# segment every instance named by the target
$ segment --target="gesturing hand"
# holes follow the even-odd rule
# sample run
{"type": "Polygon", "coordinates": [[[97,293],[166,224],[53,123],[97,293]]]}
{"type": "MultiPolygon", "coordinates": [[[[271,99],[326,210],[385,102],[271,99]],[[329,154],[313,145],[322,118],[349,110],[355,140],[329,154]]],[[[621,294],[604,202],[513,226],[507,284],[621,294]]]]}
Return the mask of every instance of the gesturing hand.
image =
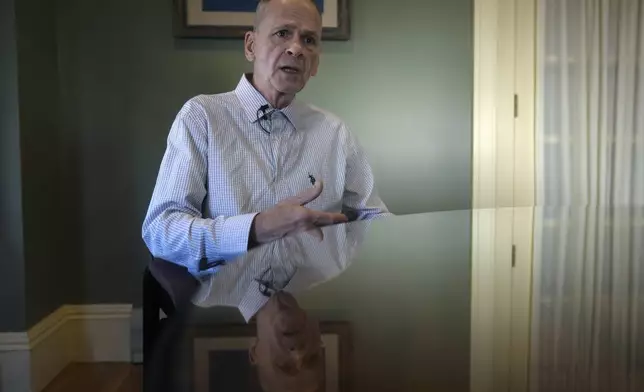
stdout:
{"type": "Polygon", "coordinates": [[[331,213],[309,209],[304,207],[304,205],[314,200],[321,194],[323,187],[322,181],[318,180],[314,186],[295,196],[286,199],[280,202],[275,206],[267,210],[256,215],[251,231],[251,241],[257,243],[266,243],[283,237],[292,233],[310,229],[314,227],[318,227],[347,222],[348,220],[346,216],[340,213],[331,213]]]}

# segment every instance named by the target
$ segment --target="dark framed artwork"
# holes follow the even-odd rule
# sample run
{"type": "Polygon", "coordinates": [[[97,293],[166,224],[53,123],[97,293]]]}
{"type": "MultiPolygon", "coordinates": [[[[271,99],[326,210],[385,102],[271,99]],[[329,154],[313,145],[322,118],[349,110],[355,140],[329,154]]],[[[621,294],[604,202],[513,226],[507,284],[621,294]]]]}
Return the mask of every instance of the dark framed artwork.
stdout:
{"type": "MultiPolygon", "coordinates": [[[[189,333],[191,339],[192,389],[196,392],[261,392],[256,373],[249,361],[248,351],[256,335],[256,324],[240,324],[192,328],[189,333]]],[[[323,391],[328,392],[345,392],[350,390],[352,344],[349,324],[342,322],[321,322],[320,327],[323,344],[324,382],[323,391]]]]}
{"type": "MultiPolygon", "coordinates": [[[[174,0],[174,36],[181,38],[243,38],[244,34],[252,28],[257,0],[174,0]]],[[[350,40],[350,21],[349,0],[314,0],[322,12],[323,20],[323,40],[350,40]]]]}

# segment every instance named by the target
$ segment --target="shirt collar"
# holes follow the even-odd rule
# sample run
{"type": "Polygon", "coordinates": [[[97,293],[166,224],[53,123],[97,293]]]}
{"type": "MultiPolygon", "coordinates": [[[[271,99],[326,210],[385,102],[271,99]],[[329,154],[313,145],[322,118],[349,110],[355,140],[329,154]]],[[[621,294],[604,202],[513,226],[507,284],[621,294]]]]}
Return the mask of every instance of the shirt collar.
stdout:
{"type": "MultiPolygon", "coordinates": [[[[243,74],[235,90],[235,92],[250,122],[253,123],[257,121],[258,117],[257,115],[260,108],[265,105],[272,107],[261,93],[251,84],[250,79],[252,79],[252,73],[243,74]]],[[[301,129],[302,125],[301,116],[302,118],[300,105],[294,100],[290,105],[285,108],[280,110],[294,126],[296,130],[301,129]]]]}

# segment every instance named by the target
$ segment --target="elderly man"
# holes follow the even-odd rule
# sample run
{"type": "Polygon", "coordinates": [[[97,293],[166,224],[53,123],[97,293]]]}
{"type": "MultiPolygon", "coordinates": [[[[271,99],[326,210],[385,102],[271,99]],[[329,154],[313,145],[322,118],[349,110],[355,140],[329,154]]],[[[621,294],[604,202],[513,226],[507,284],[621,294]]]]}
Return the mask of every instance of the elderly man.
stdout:
{"type": "Polygon", "coordinates": [[[246,58],[253,63],[253,73],[243,75],[235,91],[213,95],[200,95],[188,101],[179,112],[172,126],[150,205],[143,226],[143,237],[153,256],[186,266],[193,274],[221,260],[233,258],[255,245],[265,243],[303,229],[345,222],[349,219],[366,219],[386,213],[387,209],[377,194],[371,169],[361,147],[341,120],[329,113],[296,100],[295,96],[318,71],[322,25],[320,12],[311,0],[262,0],[258,5],[254,29],[246,34],[244,44],[246,58]]]}

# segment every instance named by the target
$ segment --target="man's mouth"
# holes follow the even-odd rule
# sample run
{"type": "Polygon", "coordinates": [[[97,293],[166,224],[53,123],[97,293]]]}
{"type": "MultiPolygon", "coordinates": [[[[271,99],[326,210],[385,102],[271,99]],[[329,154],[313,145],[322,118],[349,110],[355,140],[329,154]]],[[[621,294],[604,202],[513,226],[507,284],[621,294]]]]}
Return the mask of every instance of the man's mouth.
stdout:
{"type": "Polygon", "coordinates": [[[286,73],[293,74],[298,74],[301,72],[299,68],[295,67],[288,66],[279,67],[281,68],[279,69],[286,73]]]}

